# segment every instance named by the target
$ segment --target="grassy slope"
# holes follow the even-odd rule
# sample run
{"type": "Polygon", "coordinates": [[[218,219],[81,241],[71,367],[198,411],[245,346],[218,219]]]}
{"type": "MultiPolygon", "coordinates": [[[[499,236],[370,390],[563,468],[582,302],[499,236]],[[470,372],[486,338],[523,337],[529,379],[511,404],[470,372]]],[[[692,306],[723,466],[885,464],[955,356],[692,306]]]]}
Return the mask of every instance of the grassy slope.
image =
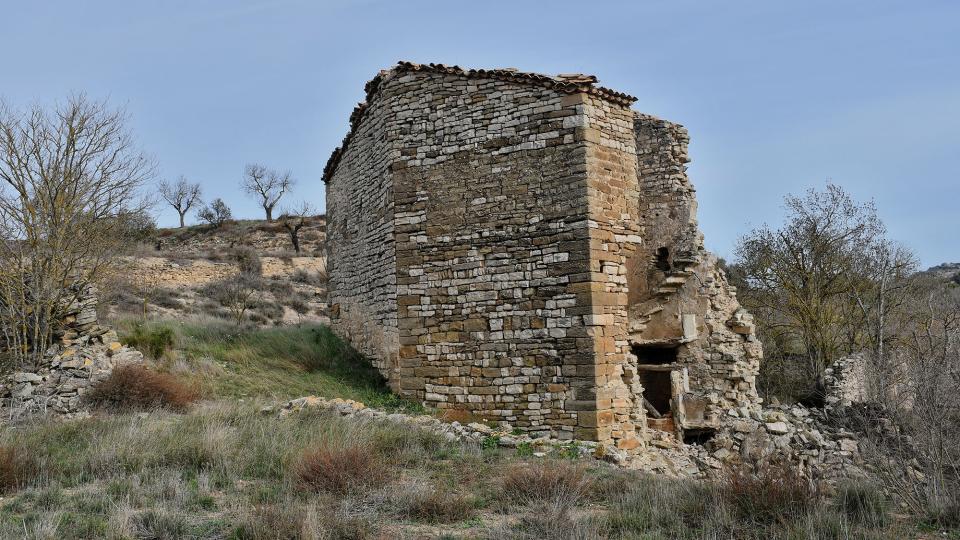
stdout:
{"type": "Polygon", "coordinates": [[[137,332],[135,321],[128,320],[119,322],[119,330],[127,342],[144,350],[148,349],[140,341],[149,339],[163,329],[172,330],[175,352],[164,355],[167,367],[201,384],[212,398],[262,398],[276,401],[311,395],[352,399],[377,407],[392,409],[419,409],[415,405],[398,399],[385,385],[380,375],[351,349],[325,327],[319,326],[260,328],[239,328],[229,323],[164,321],[147,323],[137,332]]]}
{"type": "Polygon", "coordinates": [[[130,414],[61,423],[43,423],[0,433],[0,444],[28,449],[45,473],[1,504],[0,537],[90,538],[390,538],[413,537],[538,538],[840,538],[897,538],[910,533],[891,524],[881,511],[847,510],[833,501],[782,504],[770,518],[757,519],[751,499],[733,503],[719,487],[643,476],[593,463],[541,461],[507,452],[448,442],[436,434],[392,423],[344,419],[331,413],[313,412],[282,418],[260,414],[253,404],[205,404],[182,416],[156,411],[145,418],[130,414]],[[373,460],[358,469],[348,456],[333,459],[334,469],[361,471],[347,490],[307,488],[295,472],[304,450],[317,449],[353,449],[373,460]],[[375,477],[365,477],[368,471],[379,471],[375,477]]]}
{"type": "Polygon", "coordinates": [[[360,363],[353,352],[323,328],[282,328],[241,331],[220,323],[153,322],[137,331],[130,321],[119,325],[129,340],[146,349],[168,328],[177,351],[162,354],[161,367],[203,383],[210,399],[182,415],[157,410],[144,417],[134,412],[66,422],[47,421],[0,429],[0,447],[29,458],[38,474],[0,500],[0,538],[435,538],[889,538],[918,537],[908,524],[894,524],[876,491],[852,491],[851,497],[778,501],[778,489],[767,484],[738,494],[726,487],[644,476],[594,462],[544,461],[516,452],[448,442],[435,433],[393,423],[346,419],[328,413],[308,412],[284,418],[260,413],[260,403],[311,394],[349,398],[388,408],[409,406],[389,394],[374,371],[360,363]],[[328,472],[356,471],[346,491],[321,483],[307,488],[298,472],[306,451],[320,451],[328,472]]]}

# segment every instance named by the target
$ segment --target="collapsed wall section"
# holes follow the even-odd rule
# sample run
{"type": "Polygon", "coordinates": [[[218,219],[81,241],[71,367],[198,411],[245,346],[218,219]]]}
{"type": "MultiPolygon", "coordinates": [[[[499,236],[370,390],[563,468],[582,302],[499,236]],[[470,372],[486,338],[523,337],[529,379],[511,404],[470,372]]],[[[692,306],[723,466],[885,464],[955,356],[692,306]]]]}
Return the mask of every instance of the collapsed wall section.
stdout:
{"type": "Polygon", "coordinates": [[[634,120],[638,161],[639,199],[643,241],[629,265],[628,278],[630,293],[630,340],[648,397],[659,378],[669,376],[662,384],[671,397],[669,405],[649,403],[658,413],[669,417],[668,429],[716,427],[729,408],[749,408],[760,405],[754,382],[762,352],[755,335],[751,317],[738,304],[733,287],[729,285],[714,256],[706,251],[696,219],[695,190],[686,173],[688,134],[682,126],[637,112],[634,120]]]}

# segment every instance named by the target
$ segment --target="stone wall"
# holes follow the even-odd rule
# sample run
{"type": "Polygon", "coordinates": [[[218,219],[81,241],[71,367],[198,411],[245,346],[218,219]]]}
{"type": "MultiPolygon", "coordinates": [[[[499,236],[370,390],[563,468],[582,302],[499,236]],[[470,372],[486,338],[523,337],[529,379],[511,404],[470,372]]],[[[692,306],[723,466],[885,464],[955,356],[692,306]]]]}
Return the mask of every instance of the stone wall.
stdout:
{"type": "Polygon", "coordinates": [[[16,371],[0,380],[0,419],[12,420],[35,415],[53,414],[71,416],[87,413],[83,397],[91,386],[109,377],[115,367],[143,362],[143,354],[121,344],[115,331],[99,323],[96,310],[98,299],[96,289],[88,285],[78,291],[66,310],[55,341],[46,352],[39,366],[29,371],[16,371]]]}
{"type": "Polygon", "coordinates": [[[361,113],[359,109],[352,118],[355,128],[338,159],[337,181],[328,183],[326,192],[328,244],[328,253],[335,253],[337,257],[327,260],[328,283],[328,303],[333,328],[361,352],[370,357],[387,379],[396,384],[398,341],[397,331],[396,264],[394,225],[394,197],[391,161],[395,156],[390,140],[402,127],[402,121],[390,111],[391,99],[375,101],[363,114],[364,122],[357,125],[361,113]]]}
{"type": "Polygon", "coordinates": [[[752,407],[759,403],[753,383],[760,351],[749,320],[704,245],[696,223],[694,190],[685,174],[687,135],[683,127],[631,111],[632,98],[594,85],[596,78],[581,75],[545,76],[506,70],[473,70],[403,62],[367,83],[367,101],[356,108],[345,144],[332,155],[325,172],[329,225],[330,304],[334,328],[375,360],[396,390],[434,408],[465,410],[484,418],[505,421],[529,433],[610,442],[630,451],[647,441],[649,374],[637,347],[652,344],[674,350],[677,357],[661,369],[669,380],[670,424],[653,427],[670,430],[716,426],[727,407],[752,407]]]}
{"type": "Polygon", "coordinates": [[[869,358],[867,352],[859,352],[841,358],[832,363],[830,367],[826,368],[821,376],[821,383],[823,387],[825,405],[847,407],[868,402],[872,396],[869,391],[870,383],[868,372],[869,358]]]}
{"type": "Polygon", "coordinates": [[[760,403],[754,383],[763,351],[755,335],[751,317],[738,305],[734,288],[729,285],[714,256],[707,252],[697,223],[695,190],[686,173],[689,137],[683,126],[636,112],[634,122],[638,160],[642,238],[635,257],[629,264],[628,279],[630,294],[630,339],[640,357],[645,347],[661,347],[675,350],[680,403],[674,405],[675,422],[686,428],[714,428],[719,425],[726,410],[737,407],[756,408],[760,403]]]}

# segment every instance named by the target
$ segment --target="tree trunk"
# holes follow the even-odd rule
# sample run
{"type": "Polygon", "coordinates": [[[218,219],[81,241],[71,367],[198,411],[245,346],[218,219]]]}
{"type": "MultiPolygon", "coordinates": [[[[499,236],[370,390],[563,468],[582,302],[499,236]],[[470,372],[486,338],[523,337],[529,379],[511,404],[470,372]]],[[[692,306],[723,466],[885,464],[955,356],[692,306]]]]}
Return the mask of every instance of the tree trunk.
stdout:
{"type": "Polygon", "coordinates": [[[297,229],[291,229],[290,231],[291,241],[293,245],[295,251],[298,255],[300,252],[299,235],[297,229]]]}
{"type": "Polygon", "coordinates": [[[273,220],[272,212],[273,208],[272,206],[264,206],[264,208],[266,216],[266,221],[268,222],[272,222],[273,220]]]}
{"type": "Polygon", "coordinates": [[[185,227],[185,213],[187,212],[183,211],[185,212],[178,212],[179,214],[179,220],[180,224],[179,227],[181,228],[185,227]]]}

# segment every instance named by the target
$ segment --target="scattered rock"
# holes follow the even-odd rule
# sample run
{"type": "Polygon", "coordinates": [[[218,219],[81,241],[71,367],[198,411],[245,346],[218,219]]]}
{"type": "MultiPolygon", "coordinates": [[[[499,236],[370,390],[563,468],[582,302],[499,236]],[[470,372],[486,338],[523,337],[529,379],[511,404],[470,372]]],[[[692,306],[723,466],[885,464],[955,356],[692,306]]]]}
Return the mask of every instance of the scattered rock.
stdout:
{"type": "Polygon", "coordinates": [[[789,429],[786,423],[781,421],[776,422],[766,423],[766,429],[771,433],[777,435],[783,435],[789,433],[789,429]]]}

